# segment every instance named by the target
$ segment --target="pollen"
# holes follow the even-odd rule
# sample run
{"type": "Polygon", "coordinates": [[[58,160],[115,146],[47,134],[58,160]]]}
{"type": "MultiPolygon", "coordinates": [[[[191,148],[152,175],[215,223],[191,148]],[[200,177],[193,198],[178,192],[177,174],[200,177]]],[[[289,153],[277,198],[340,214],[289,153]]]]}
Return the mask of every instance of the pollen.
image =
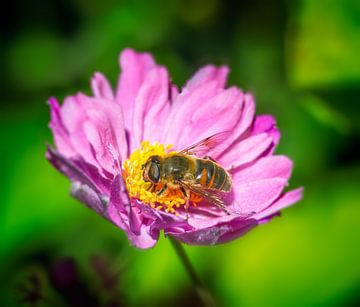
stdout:
{"type": "MultiPolygon", "coordinates": [[[[130,197],[135,198],[157,210],[161,210],[178,215],[176,209],[184,206],[186,202],[185,196],[183,194],[179,189],[173,189],[169,188],[162,194],[158,196],[158,192],[163,188],[163,184],[160,183],[156,185],[149,182],[145,182],[143,179],[143,172],[142,165],[144,165],[150,157],[154,155],[163,156],[169,153],[172,145],[165,146],[162,144],[156,142],[151,144],[147,141],[141,142],[141,147],[132,152],[129,158],[123,163],[123,177],[130,197]]],[[[201,197],[197,195],[190,194],[189,202],[194,205],[201,201],[201,197]]]]}

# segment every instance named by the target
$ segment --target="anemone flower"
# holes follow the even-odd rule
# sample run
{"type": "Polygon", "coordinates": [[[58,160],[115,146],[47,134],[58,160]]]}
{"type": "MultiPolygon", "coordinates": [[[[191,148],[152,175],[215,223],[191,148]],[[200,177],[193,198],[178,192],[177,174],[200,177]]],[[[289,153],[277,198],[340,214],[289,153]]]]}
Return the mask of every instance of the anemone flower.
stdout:
{"type": "MultiPolygon", "coordinates": [[[[89,207],[124,231],[133,245],[143,249],[152,247],[158,241],[160,232],[182,242],[194,245],[210,245],[227,242],[241,236],[256,226],[270,220],[279,214],[280,210],[298,201],[301,197],[301,188],[284,193],[292,170],[292,161],[285,156],[274,155],[274,150],[279,141],[280,135],[273,117],[269,115],[255,115],[255,104],[253,96],[234,86],[225,88],[229,68],[210,65],[200,68],[181,90],[172,84],[166,68],[155,63],[151,55],[127,49],[120,54],[121,73],[115,91],[101,73],[96,73],[91,81],[93,95],[89,96],[82,93],[66,97],[61,107],[55,98],[50,98],[51,116],[50,127],[53,133],[56,149],[48,147],[47,158],[56,168],[71,180],[71,194],[89,207]],[[208,168],[202,173],[203,182],[187,183],[188,190],[175,184],[167,188],[146,178],[144,169],[153,156],[161,158],[187,152],[183,150],[199,142],[202,147],[201,153],[184,154],[188,159],[205,161],[213,167],[224,170],[232,190],[223,192],[219,186],[216,194],[209,181],[215,178],[208,168]],[[213,147],[203,140],[217,139],[213,147]]],[[[161,167],[153,171],[164,171],[161,167]]]]}

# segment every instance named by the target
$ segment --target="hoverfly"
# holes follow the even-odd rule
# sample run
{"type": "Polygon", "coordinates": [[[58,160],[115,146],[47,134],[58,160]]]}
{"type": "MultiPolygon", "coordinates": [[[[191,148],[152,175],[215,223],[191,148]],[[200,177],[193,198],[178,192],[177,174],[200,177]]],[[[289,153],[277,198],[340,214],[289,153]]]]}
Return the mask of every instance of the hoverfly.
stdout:
{"type": "Polygon", "coordinates": [[[163,156],[154,155],[150,157],[142,167],[143,171],[143,180],[152,183],[152,187],[161,186],[162,188],[156,192],[159,196],[165,193],[169,189],[180,189],[186,201],[184,209],[188,212],[190,193],[197,195],[229,214],[223,201],[219,195],[221,193],[230,193],[232,186],[232,179],[229,173],[213,159],[207,156],[200,158],[198,156],[201,152],[210,150],[220,143],[228,132],[223,132],[208,137],[189,147],[178,152],[177,151],[171,152],[163,156]]]}

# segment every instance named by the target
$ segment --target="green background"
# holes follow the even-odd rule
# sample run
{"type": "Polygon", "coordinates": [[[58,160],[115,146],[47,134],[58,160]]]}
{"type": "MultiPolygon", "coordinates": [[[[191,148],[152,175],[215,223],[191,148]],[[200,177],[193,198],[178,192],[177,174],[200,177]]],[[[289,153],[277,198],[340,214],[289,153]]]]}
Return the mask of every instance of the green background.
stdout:
{"type": "MultiPolygon", "coordinates": [[[[360,94],[360,0],[243,1],[197,0],[169,1],[103,1],[89,0],[25,1],[15,0],[8,3],[9,8],[1,12],[0,61],[1,68],[0,103],[0,245],[0,306],[17,306],[24,294],[19,285],[29,288],[28,276],[38,276],[42,295],[55,306],[67,305],[66,300],[51,284],[48,277],[50,268],[66,257],[73,259],[77,266],[80,284],[92,298],[92,304],[104,306],[112,300],[115,306],[198,306],[198,301],[193,288],[168,240],[162,237],[154,249],[142,251],[132,248],[123,233],[70,197],[68,180],[55,171],[44,158],[45,144],[53,140],[48,128],[49,112],[46,100],[51,96],[63,98],[80,90],[90,94],[89,80],[94,71],[102,71],[115,86],[119,71],[117,60],[119,52],[126,47],[152,52],[159,63],[167,66],[175,83],[181,85],[200,67],[206,63],[227,64],[231,68],[230,83],[252,92],[256,97],[258,113],[269,113],[275,115],[283,137],[277,152],[291,156],[295,164],[291,187],[305,186],[305,199],[268,224],[257,228],[242,238],[225,245],[210,247],[185,247],[198,272],[220,306],[355,306],[360,304],[360,163],[360,94]],[[102,286],[101,279],[93,268],[94,257],[101,260],[111,276],[116,275],[114,287],[109,290],[102,286]]],[[[50,304],[42,301],[39,306],[50,304]]]]}

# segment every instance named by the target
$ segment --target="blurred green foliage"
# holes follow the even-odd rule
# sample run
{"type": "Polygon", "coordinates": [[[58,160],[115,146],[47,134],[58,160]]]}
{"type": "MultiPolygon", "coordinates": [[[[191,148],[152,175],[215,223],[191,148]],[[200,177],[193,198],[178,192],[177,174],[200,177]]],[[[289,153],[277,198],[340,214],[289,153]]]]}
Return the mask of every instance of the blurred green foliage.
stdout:
{"type": "Polygon", "coordinates": [[[215,247],[186,247],[192,261],[221,306],[354,306],[360,304],[360,227],[358,221],[360,206],[359,180],[360,108],[359,104],[360,90],[360,2],[355,0],[241,1],[230,0],[126,1],[66,0],[25,2],[14,0],[1,18],[0,54],[1,76],[0,133],[0,189],[2,200],[0,209],[1,267],[0,306],[14,306],[21,295],[18,286],[28,274],[37,273],[46,297],[61,301],[59,294],[52,291],[47,276],[50,267],[65,256],[75,260],[84,286],[104,304],[110,292],[104,292],[91,264],[92,257],[97,254],[108,259],[110,268],[119,274],[117,298],[122,306],[169,306],[197,305],[196,297],[187,276],[168,242],[163,238],[153,250],[139,251],[130,246],[124,234],[70,197],[68,181],[55,171],[44,158],[45,144],[53,139],[47,127],[49,115],[45,101],[50,95],[62,98],[79,90],[89,93],[89,79],[94,71],[103,71],[115,86],[119,71],[117,63],[118,54],[125,46],[152,52],[160,63],[168,67],[175,83],[181,85],[197,68],[206,63],[227,64],[232,68],[229,82],[256,94],[258,113],[271,113],[277,117],[282,136],[278,152],[289,155],[296,162],[291,186],[305,185],[305,199],[298,205],[283,212],[283,216],[231,243],[215,247]]]}

